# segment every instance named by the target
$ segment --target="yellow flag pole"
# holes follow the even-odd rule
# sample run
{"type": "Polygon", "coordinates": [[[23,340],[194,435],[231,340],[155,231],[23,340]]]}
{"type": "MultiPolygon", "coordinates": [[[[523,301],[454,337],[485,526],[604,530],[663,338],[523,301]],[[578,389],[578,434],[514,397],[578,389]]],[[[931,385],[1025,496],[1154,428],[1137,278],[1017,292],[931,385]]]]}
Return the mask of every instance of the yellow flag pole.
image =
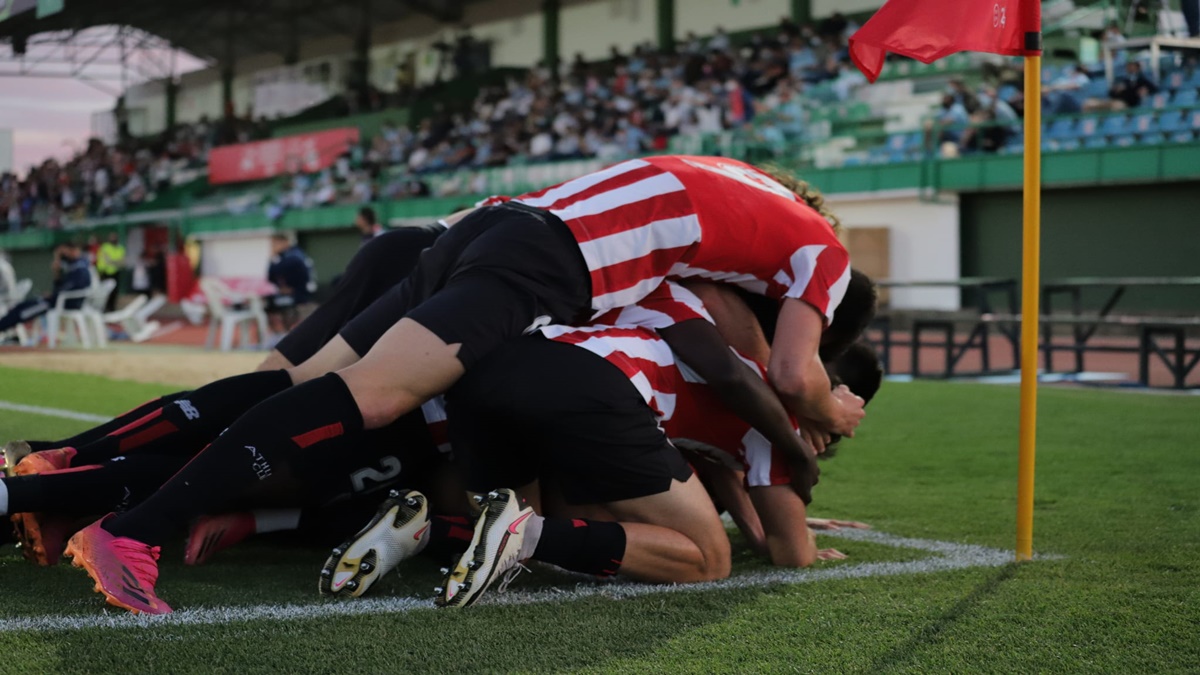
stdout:
{"type": "Polygon", "coordinates": [[[1020,405],[1016,559],[1020,561],[1031,560],[1032,554],[1037,398],[1040,275],[1041,138],[1041,55],[1025,56],[1023,228],[1023,250],[1020,367],[1020,405]]]}

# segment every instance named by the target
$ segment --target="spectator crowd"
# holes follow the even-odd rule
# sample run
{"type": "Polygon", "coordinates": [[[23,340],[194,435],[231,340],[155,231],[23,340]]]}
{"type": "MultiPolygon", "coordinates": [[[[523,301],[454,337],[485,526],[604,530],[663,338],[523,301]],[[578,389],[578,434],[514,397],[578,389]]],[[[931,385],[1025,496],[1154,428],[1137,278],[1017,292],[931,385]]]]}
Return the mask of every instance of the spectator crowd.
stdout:
{"type": "MultiPolygon", "coordinates": [[[[774,31],[754,34],[746,45],[737,48],[722,28],[706,40],[690,34],[674,53],[664,53],[645,43],[624,54],[614,47],[606,61],[589,63],[579,53],[556,74],[542,65],[503,85],[483,88],[467,111],[440,109],[413,129],[387,122],[363,149],[356,148],[331,169],[312,176],[296,175],[288,178],[266,208],[275,217],[287,210],[339,203],[364,203],[430,195],[425,174],[585,158],[611,160],[664,149],[672,136],[741,130],[752,139],[779,146],[804,139],[806,113],[802,103],[807,88],[826,83],[838,100],[846,100],[866,80],[849,62],[846,38],[858,28],[839,13],[815,25],[799,25],[785,18],[774,31]]],[[[481,175],[454,177],[442,183],[439,194],[482,192],[481,175]]]]}
{"type": "Polygon", "coordinates": [[[156,137],[140,139],[130,136],[122,107],[118,106],[116,113],[119,141],[111,145],[93,137],[66,162],[51,158],[30,169],[23,178],[12,172],[0,173],[0,217],[5,225],[0,230],[14,232],[33,227],[59,228],[71,221],[120,214],[170,187],[180,169],[206,167],[209,152],[214,146],[263,138],[270,133],[262,122],[256,124],[235,117],[214,124],[206,115],[196,123],[180,125],[156,137]]]}
{"type": "MultiPolygon", "coordinates": [[[[231,211],[262,205],[273,219],[290,210],[337,204],[359,204],[432,195],[427,174],[452,173],[437,184],[437,195],[485,192],[484,176],[471,170],[512,165],[591,158],[607,161],[666,149],[671,138],[734,131],[744,140],[781,153],[812,137],[809,121],[810,104],[847,102],[866,80],[849,61],[847,42],[858,26],[838,13],[818,23],[801,25],[784,18],[776,28],[754,34],[740,46],[720,27],[708,39],[689,34],[671,53],[644,43],[626,54],[614,47],[606,60],[588,63],[580,53],[553,72],[542,64],[502,85],[483,87],[466,110],[453,110],[440,106],[413,128],[390,122],[323,172],[286,176],[264,202],[230,204],[231,211]]],[[[181,125],[153,141],[140,142],[122,133],[123,142],[114,147],[95,140],[64,166],[50,159],[22,180],[11,174],[0,177],[0,214],[14,230],[38,222],[56,228],[64,219],[117,214],[169,186],[178,166],[204,166],[213,146],[267,138],[270,129],[248,113],[244,121],[230,115],[216,125],[206,118],[193,125],[181,125]]],[[[1013,141],[1025,108],[1021,74],[1015,66],[987,64],[980,85],[951,78],[939,106],[926,123],[922,148],[947,155],[998,151],[1013,141]]],[[[1079,64],[1047,80],[1044,103],[1050,115],[1137,107],[1159,87],[1131,60],[1109,88],[1097,91],[1098,74],[1079,64]]],[[[1124,40],[1114,23],[1100,36],[1109,43],[1124,40]]]]}

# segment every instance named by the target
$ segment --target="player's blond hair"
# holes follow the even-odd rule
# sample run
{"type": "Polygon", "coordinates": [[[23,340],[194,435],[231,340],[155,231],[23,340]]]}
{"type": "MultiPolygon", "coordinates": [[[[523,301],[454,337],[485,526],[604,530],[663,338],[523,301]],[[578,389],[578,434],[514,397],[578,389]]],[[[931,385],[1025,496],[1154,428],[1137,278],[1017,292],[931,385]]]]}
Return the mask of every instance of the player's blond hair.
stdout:
{"type": "Polygon", "coordinates": [[[844,229],[837,215],[833,213],[825,203],[824,195],[816,188],[805,181],[801,180],[792,172],[776,165],[768,165],[758,167],[779,183],[802,199],[807,205],[816,211],[829,222],[840,239],[844,234],[844,229]]]}

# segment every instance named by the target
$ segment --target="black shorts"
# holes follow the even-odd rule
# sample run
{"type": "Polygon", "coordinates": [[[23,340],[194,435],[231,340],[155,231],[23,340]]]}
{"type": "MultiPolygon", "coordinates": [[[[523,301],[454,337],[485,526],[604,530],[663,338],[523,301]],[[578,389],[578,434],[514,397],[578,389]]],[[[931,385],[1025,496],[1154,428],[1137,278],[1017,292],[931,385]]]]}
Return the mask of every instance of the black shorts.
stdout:
{"type": "Polygon", "coordinates": [[[560,483],[565,500],[571,504],[607,503],[667,492],[673,480],[686,481],[693,472],[659,426],[655,414],[623,372],[603,358],[580,347],[532,336],[504,343],[467,373],[447,395],[450,439],[457,456],[467,463],[469,489],[478,493],[502,487],[518,488],[543,475],[553,475],[560,483]]]}
{"type": "Polygon", "coordinates": [[[422,254],[412,274],[352,320],[340,333],[359,356],[365,355],[380,337],[402,318],[412,318],[448,344],[461,344],[457,357],[467,368],[504,342],[549,323],[575,323],[590,316],[591,290],[590,274],[575,239],[563,222],[547,212],[512,203],[478,209],[461,221],[422,254]]]}
{"type": "Polygon", "coordinates": [[[344,328],[346,324],[389,290],[408,277],[416,265],[421,252],[433,244],[446,229],[443,225],[434,224],[420,227],[407,227],[382,233],[364,244],[350,261],[339,283],[334,287],[332,296],[282,338],[275,348],[293,364],[297,365],[309,359],[344,328]]]}

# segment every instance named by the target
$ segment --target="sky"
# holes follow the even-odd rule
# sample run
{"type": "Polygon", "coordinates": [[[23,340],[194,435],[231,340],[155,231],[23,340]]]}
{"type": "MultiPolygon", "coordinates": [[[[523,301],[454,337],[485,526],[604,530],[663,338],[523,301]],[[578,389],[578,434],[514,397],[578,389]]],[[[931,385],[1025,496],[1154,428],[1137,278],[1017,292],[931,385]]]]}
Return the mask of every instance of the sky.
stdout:
{"type": "MultiPolygon", "coordinates": [[[[67,158],[84,145],[91,134],[92,114],[115,108],[116,97],[76,79],[0,75],[0,129],[11,129],[14,137],[13,167],[22,175],[32,166],[50,157],[67,158]]],[[[43,72],[64,72],[62,58],[65,53],[93,57],[84,72],[95,77],[107,77],[100,85],[111,92],[120,89],[117,40],[143,45],[128,54],[126,74],[130,85],[141,82],[141,72],[161,72],[160,65],[168,61],[175,64],[176,73],[184,73],[202,67],[202,62],[182,51],[174,52],[174,59],[165,43],[134,29],[118,29],[112,26],[98,26],[72,34],[80,40],[60,49],[53,34],[47,34],[47,42],[35,45],[31,42],[25,59],[44,68],[43,72]],[[107,41],[107,45],[95,50],[90,46],[107,41]]],[[[0,45],[0,60],[10,67],[15,63],[9,45],[0,45]]]]}
{"type": "Polygon", "coordinates": [[[64,158],[73,154],[73,149],[85,143],[91,131],[91,116],[95,112],[113,108],[116,100],[109,94],[103,93],[84,83],[68,79],[31,78],[25,77],[2,77],[0,81],[0,129],[12,129],[14,137],[14,167],[21,176],[27,172],[30,165],[37,164],[50,157],[64,158]]]}

